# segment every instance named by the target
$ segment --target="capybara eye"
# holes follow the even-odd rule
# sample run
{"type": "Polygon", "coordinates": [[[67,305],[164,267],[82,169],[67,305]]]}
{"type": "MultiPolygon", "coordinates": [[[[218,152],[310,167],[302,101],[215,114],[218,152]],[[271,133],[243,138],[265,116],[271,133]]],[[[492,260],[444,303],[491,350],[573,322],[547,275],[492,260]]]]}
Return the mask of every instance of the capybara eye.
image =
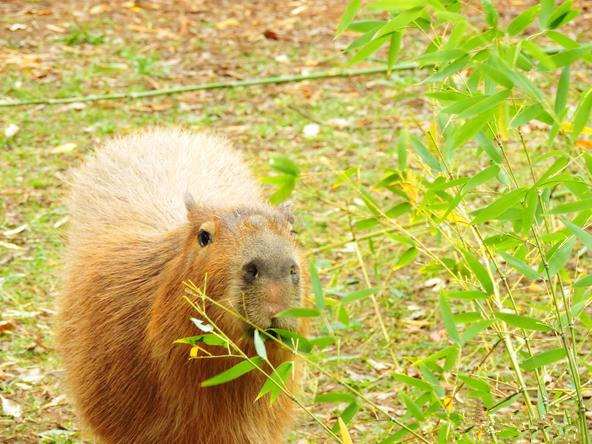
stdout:
{"type": "Polygon", "coordinates": [[[296,265],[292,265],[290,268],[290,276],[292,280],[293,283],[296,284],[299,282],[299,271],[297,266],[296,265]]]}
{"type": "Polygon", "coordinates": [[[252,283],[257,277],[259,273],[258,269],[255,263],[251,262],[250,262],[243,267],[244,273],[244,278],[247,283],[252,283]]]}
{"type": "Polygon", "coordinates": [[[211,241],[211,236],[209,232],[204,230],[200,230],[198,233],[198,241],[200,246],[203,247],[207,246],[211,241]]]}

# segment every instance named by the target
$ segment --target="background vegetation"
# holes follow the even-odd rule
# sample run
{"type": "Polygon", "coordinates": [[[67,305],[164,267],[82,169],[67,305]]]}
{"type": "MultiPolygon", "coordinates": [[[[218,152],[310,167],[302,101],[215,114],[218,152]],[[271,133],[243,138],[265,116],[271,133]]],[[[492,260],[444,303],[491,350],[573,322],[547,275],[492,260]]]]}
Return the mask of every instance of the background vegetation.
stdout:
{"type": "MultiPolygon", "coordinates": [[[[592,102],[589,75],[591,57],[589,4],[575,2],[379,0],[367,3],[317,2],[181,2],[173,8],[166,2],[104,2],[77,7],[71,3],[2,4],[0,93],[7,101],[106,93],[143,91],[191,83],[326,70],[358,63],[386,67],[391,75],[194,92],[139,101],[127,100],[2,108],[0,283],[2,310],[0,329],[1,439],[8,442],[62,442],[83,440],[59,384],[59,365],[52,349],[51,320],[63,229],[68,217],[63,202],[66,172],[105,137],[156,124],[220,131],[244,151],[274,200],[281,201],[289,195],[296,201],[299,238],[310,253],[314,308],[297,314],[316,317],[314,337],[300,340],[300,351],[307,364],[304,392],[297,397],[305,408],[291,441],[418,442],[587,442],[592,410],[590,229],[592,163],[589,118],[592,102]]],[[[278,371],[265,391],[276,393],[289,366],[278,371]]],[[[238,370],[248,370],[266,358],[261,345],[259,356],[238,370]]]]}

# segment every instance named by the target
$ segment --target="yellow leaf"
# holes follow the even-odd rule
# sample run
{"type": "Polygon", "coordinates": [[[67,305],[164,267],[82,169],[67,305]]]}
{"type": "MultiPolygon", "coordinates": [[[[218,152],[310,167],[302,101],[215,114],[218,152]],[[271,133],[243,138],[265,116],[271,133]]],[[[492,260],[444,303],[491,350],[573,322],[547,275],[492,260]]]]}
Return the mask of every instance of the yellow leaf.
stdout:
{"type": "Polygon", "coordinates": [[[445,409],[449,412],[453,411],[452,410],[453,403],[453,399],[449,397],[445,397],[443,400],[443,402],[445,409]]]}
{"type": "Polygon", "coordinates": [[[197,358],[200,348],[196,345],[192,347],[190,351],[190,357],[193,358],[197,358]]]}
{"type": "MultiPolygon", "coordinates": [[[[574,125],[570,122],[565,121],[567,122],[563,122],[560,126],[561,130],[565,132],[572,132],[573,126],[574,125]]],[[[592,128],[588,127],[584,127],[581,133],[582,134],[592,134],[592,128]]]]}
{"type": "Polygon", "coordinates": [[[346,425],[341,417],[338,417],[338,420],[340,432],[341,437],[344,444],[353,444],[353,443],[346,425]]]}

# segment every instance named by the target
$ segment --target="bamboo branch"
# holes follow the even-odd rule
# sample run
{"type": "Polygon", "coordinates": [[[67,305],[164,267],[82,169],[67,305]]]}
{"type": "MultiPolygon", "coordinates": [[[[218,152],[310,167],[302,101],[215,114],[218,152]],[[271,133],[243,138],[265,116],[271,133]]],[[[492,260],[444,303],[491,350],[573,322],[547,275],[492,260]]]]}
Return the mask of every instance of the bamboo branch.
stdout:
{"type": "MultiPolygon", "coordinates": [[[[135,99],[176,94],[195,91],[244,87],[271,84],[279,84],[313,80],[318,80],[336,78],[348,78],[358,76],[386,73],[386,67],[377,67],[354,70],[344,71],[317,72],[309,74],[278,76],[223,82],[216,82],[196,84],[147,91],[105,94],[82,96],[53,99],[44,98],[16,101],[0,101],[0,107],[12,107],[43,104],[48,105],[53,105],[80,102],[90,102],[102,100],[135,99]]],[[[416,62],[405,62],[393,66],[392,71],[414,70],[421,66],[416,62]]],[[[433,66],[431,65],[423,65],[422,67],[433,66]]]]}

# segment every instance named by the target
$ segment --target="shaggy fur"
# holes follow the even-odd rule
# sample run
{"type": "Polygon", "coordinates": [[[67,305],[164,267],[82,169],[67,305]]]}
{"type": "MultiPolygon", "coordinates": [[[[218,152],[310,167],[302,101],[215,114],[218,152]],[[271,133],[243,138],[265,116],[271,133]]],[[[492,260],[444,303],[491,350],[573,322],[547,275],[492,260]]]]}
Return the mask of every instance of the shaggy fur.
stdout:
{"type": "MultiPolygon", "coordinates": [[[[188,360],[188,348],[173,342],[178,338],[200,334],[189,319],[197,314],[184,299],[184,279],[203,287],[205,281],[207,295],[250,317],[258,326],[265,323],[263,295],[256,291],[246,299],[241,292],[241,266],[256,252],[269,252],[270,262],[295,261],[304,275],[303,260],[291,237],[290,217],[269,206],[261,197],[260,189],[235,151],[224,140],[207,135],[175,131],[156,130],[110,142],[74,174],[70,205],[71,216],[62,292],[58,305],[58,346],[64,363],[68,388],[82,420],[103,441],[111,443],[281,443],[293,418],[291,402],[283,395],[270,407],[267,399],[254,400],[265,379],[256,370],[230,383],[203,389],[199,383],[239,362],[230,358],[188,360]],[[197,232],[206,222],[215,228],[211,245],[201,248],[197,241],[197,232]],[[184,195],[188,192],[194,197],[194,203],[184,205],[184,195]]],[[[206,307],[209,316],[252,357],[255,353],[252,340],[245,336],[245,324],[211,304],[206,307]]],[[[302,276],[283,301],[286,306],[299,305],[306,276],[302,276]]],[[[269,343],[268,356],[276,365],[292,355],[269,343]]],[[[305,331],[303,324],[279,326],[305,331]]],[[[210,348],[211,353],[220,354],[220,348],[210,348]]]]}

